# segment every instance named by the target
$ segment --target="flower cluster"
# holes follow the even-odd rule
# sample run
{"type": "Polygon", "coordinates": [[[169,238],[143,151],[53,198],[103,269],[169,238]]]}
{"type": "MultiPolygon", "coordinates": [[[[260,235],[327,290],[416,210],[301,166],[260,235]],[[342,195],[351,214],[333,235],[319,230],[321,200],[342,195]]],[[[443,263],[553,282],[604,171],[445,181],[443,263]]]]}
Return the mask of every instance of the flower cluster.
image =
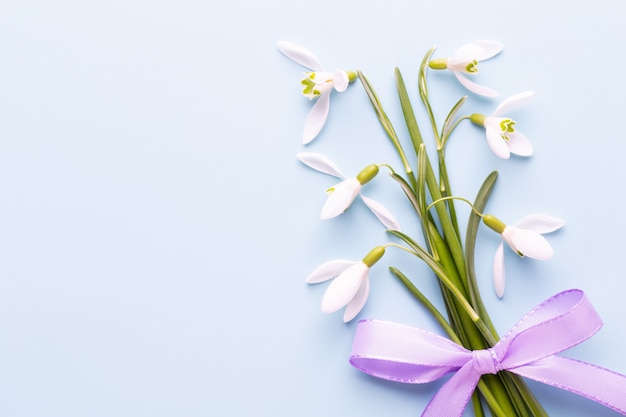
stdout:
{"type": "MultiPolygon", "coordinates": [[[[453,194],[446,164],[445,151],[457,126],[465,120],[484,129],[488,147],[498,158],[529,157],[533,154],[533,147],[529,139],[519,131],[517,122],[508,116],[517,107],[528,102],[535,94],[531,91],[517,93],[502,101],[490,115],[472,112],[459,116],[468,96],[461,98],[452,108],[440,128],[429,101],[427,75],[430,71],[447,70],[470,92],[487,98],[498,97],[498,92],[469,79],[478,73],[478,64],[502,52],[503,45],[496,41],[480,40],[463,46],[448,58],[433,58],[434,47],[425,54],[418,72],[419,94],[431,125],[437,152],[436,170],[430,160],[401,73],[396,69],[396,85],[414,155],[409,155],[367,78],[361,71],[326,71],[315,56],[305,48],[290,42],[278,42],[278,49],[292,61],[308,69],[301,82],[303,95],[310,100],[316,100],[305,122],[303,141],[305,146],[319,135],[328,117],[332,92],[344,92],[353,81],[360,81],[387,136],[402,163],[398,170],[388,163],[370,163],[354,176],[345,175],[331,159],[316,152],[299,152],[296,157],[305,165],[319,172],[341,180],[327,189],[328,196],[321,209],[321,219],[333,219],[345,213],[358,197],[383,225],[393,240],[375,246],[360,261],[339,259],[328,261],[313,270],[305,281],[312,285],[331,280],[322,299],[321,310],[326,313],[333,313],[344,308],[343,321],[350,322],[361,312],[370,294],[370,270],[384,255],[389,248],[400,249],[427,264],[440,282],[447,318],[433,306],[405,274],[393,266],[389,269],[432,314],[451,338],[469,349],[481,349],[494,344],[498,337],[482,302],[472,258],[476,248],[477,231],[481,223],[502,237],[493,260],[493,283],[496,295],[501,298],[505,292],[504,242],[520,257],[544,260],[553,257],[553,248],[543,235],[560,229],[565,224],[562,219],[542,214],[532,214],[511,225],[484,211],[498,174],[495,170],[486,178],[474,201],[453,194]],[[390,177],[403,192],[419,219],[423,238],[418,240],[402,232],[397,218],[381,203],[363,195],[363,188],[377,177],[382,168],[388,169],[390,177]],[[471,206],[466,233],[461,234],[455,203],[460,201],[471,206]]],[[[525,415],[529,408],[532,412],[542,409],[525,386],[513,377],[492,380],[480,390],[493,415],[525,415]]]]}

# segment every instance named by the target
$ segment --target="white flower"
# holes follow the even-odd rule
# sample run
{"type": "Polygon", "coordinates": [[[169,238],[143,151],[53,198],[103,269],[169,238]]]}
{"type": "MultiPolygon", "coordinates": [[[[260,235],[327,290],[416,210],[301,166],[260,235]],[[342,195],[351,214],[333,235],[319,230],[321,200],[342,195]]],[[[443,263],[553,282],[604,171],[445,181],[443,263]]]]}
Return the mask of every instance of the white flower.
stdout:
{"type": "Polygon", "coordinates": [[[498,297],[503,297],[505,286],[504,253],[504,242],[506,242],[512,250],[522,257],[527,257],[540,260],[547,260],[553,256],[553,250],[550,244],[542,235],[560,229],[566,222],[561,219],[541,214],[533,214],[523,218],[512,226],[507,226],[496,218],[490,215],[486,215],[483,219],[486,225],[502,235],[502,240],[497,250],[494,258],[493,269],[494,288],[498,297]]]}
{"type": "Polygon", "coordinates": [[[503,45],[498,42],[487,40],[479,40],[471,43],[460,48],[449,58],[431,60],[428,65],[433,69],[447,69],[453,72],[460,83],[467,89],[476,94],[488,97],[494,97],[500,95],[497,91],[470,81],[464,74],[476,74],[478,71],[478,62],[486,60],[498,54],[503,49],[503,45]]]}
{"type": "Polygon", "coordinates": [[[343,213],[352,203],[359,194],[362,200],[385,227],[394,230],[400,230],[400,226],[390,211],[380,203],[361,194],[362,186],[371,180],[378,172],[378,166],[374,164],[369,166],[364,169],[355,177],[348,177],[338,168],[334,162],[321,154],[308,152],[302,152],[297,154],[297,158],[306,165],[320,172],[333,176],[344,179],[343,181],[328,189],[328,197],[321,211],[321,219],[328,219],[336,217],[343,213]]]}
{"type": "Polygon", "coordinates": [[[488,145],[495,154],[501,158],[506,159],[510,158],[511,153],[522,156],[529,156],[533,154],[533,147],[529,140],[520,132],[516,130],[515,126],[516,122],[509,118],[501,117],[501,115],[523,104],[529,100],[534,96],[534,92],[529,91],[516,94],[506,99],[499,105],[491,116],[486,116],[476,113],[469,116],[472,122],[485,128],[488,145]]]}
{"type": "Polygon", "coordinates": [[[383,246],[377,246],[361,261],[335,260],[327,262],[319,266],[306,278],[306,282],[312,284],[324,282],[330,279],[335,278],[326,290],[321,303],[321,310],[325,313],[333,313],[346,306],[342,321],[349,322],[361,311],[367,300],[370,288],[368,273],[372,265],[376,263],[384,254],[385,250],[383,246]]]}
{"type": "Polygon", "coordinates": [[[303,87],[303,94],[311,100],[317,98],[316,102],[313,106],[305,122],[305,126],[303,134],[303,143],[306,144],[313,140],[319,133],[323,127],[328,117],[330,102],[330,94],[333,89],[339,92],[345,91],[348,87],[349,83],[356,79],[356,74],[350,71],[346,71],[339,69],[333,72],[329,72],[324,69],[318,60],[311,52],[299,45],[289,42],[282,41],[278,43],[279,50],[286,56],[293,61],[313,71],[305,72],[305,77],[302,81],[303,87]]]}

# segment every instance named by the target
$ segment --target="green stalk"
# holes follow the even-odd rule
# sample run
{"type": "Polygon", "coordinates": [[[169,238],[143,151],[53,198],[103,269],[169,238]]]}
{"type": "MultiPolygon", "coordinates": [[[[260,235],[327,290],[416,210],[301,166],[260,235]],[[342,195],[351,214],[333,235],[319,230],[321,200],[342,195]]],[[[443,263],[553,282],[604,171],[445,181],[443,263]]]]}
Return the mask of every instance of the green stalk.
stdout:
{"type": "Polygon", "coordinates": [[[394,267],[389,267],[391,272],[426,309],[433,317],[441,327],[450,339],[458,344],[462,344],[456,333],[445,318],[433,304],[428,299],[401,271],[394,267]]]}
{"type": "MultiPolygon", "coordinates": [[[[440,221],[445,239],[448,243],[457,269],[461,276],[465,276],[465,263],[463,251],[459,236],[446,209],[446,205],[437,205],[436,209],[438,217],[440,221]]],[[[400,71],[397,68],[395,72],[396,78],[396,83],[399,97],[408,130],[415,147],[417,145],[417,150],[422,143],[423,144],[411,103],[400,71]]],[[[425,158],[425,178],[427,186],[433,200],[437,200],[443,197],[429,159],[425,158]]]]}
{"type": "MultiPolygon", "coordinates": [[[[482,319],[487,325],[496,339],[500,338],[487,312],[479,292],[475,272],[475,262],[474,258],[477,232],[480,224],[480,217],[473,211],[468,222],[468,226],[466,236],[466,245],[467,277],[468,285],[470,290],[471,304],[478,312],[482,319]]],[[[508,387],[509,394],[514,397],[514,401],[518,404],[516,408],[523,410],[521,415],[526,415],[526,407],[530,410],[533,416],[538,417],[547,417],[547,414],[536,398],[520,376],[508,373],[502,378],[504,384],[508,387]]],[[[483,212],[487,203],[490,194],[497,179],[498,171],[494,171],[488,175],[480,189],[473,205],[478,212],[483,212]]]]}
{"type": "MultiPolygon", "coordinates": [[[[461,346],[462,342],[445,318],[420,290],[400,271],[396,268],[390,267],[392,274],[397,277],[408,290],[431,314],[450,339],[461,346]]],[[[478,388],[489,406],[492,413],[495,417],[506,417],[511,415],[505,413],[500,406],[500,403],[491,391],[490,387],[482,380],[479,381],[478,388]]],[[[479,410],[474,406],[476,417],[483,415],[482,408],[479,410]]],[[[476,396],[473,396],[473,401],[476,401],[476,396]]]]}

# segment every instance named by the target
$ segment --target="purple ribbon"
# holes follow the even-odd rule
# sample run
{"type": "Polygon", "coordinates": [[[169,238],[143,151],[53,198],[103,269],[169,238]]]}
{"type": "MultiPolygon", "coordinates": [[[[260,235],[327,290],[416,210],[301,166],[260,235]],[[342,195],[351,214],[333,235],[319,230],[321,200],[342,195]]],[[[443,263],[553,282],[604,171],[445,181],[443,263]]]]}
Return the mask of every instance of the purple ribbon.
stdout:
{"type": "Polygon", "coordinates": [[[560,293],[548,299],[527,314],[492,348],[474,351],[470,351],[444,337],[417,328],[390,322],[375,320],[364,320],[359,322],[355,336],[350,363],[361,371],[380,378],[405,383],[425,383],[433,381],[451,372],[456,372],[440,389],[427,406],[422,416],[438,417],[447,416],[452,417],[461,416],[481,376],[504,370],[584,396],[626,415],[626,376],[588,363],[554,355],[587,340],[602,327],[602,320],[581,290],[568,290],[560,293]]]}

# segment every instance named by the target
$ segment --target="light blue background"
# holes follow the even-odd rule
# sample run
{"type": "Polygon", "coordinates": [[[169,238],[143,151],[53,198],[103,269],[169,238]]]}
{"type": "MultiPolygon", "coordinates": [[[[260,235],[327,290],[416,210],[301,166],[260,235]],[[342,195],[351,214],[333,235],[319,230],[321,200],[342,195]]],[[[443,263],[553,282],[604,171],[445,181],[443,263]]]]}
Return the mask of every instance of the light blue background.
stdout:
{"type": "MultiPolygon", "coordinates": [[[[502,54],[482,65],[479,81],[501,91],[503,96],[534,89],[537,98],[515,113],[519,128],[533,141],[537,154],[504,162],[490,153],[480,129],[462,124],[449,146],[450,173],[456,193],[472,198],[487,172],[497,168],[501,174],[488,209],[508,223],[535,211],[566,218],[566,228],[548,237],[557,255],[549,262],[517,259],[507,248],[507,294],[499,301],[490,287],[491,262],[499,237],[485,230],[479,234],[478,270],[485,300],[498,328],[504,332],[535,304],[564,289],[583,288],[604,320],[605,326],[594,338],[569,351],[568,355],[625,373],[624,231],[623,203],[626,141],[623,132],[625,2],[617,0],[558,2],[537,1],[357,1],[345,2],[142,0],[74,1],[4,0],[0,4],[0,415],[4,417],[189,416],[417,416],[440,385],[408,386],[372,379],[347,364],[355,323],[343,325],[340,314],[320,314],[319,303],[326,285],[307,286],[303,279],[318,263],[337,258],[357,259],[388,237],[360,201],[339,219],[320,221],[319,211],[333,179],[306,168],[294,158],[302,150],[325,153],[350,174],[373,162],[398,164],[359,84],[332,98],[330,119],[322,134],[306,148],[299,140],[310,103],[298,93],[302,68],[283,57],[274,45],[286,39],[309,47],[328,68],[359,68],[368,76],[404,138],[393,82],[393,67],[400,67],[413,94],[418,63],[428,48],[437,44],[439,57],[474,39],[496,39],[506,46],[502,54]]],[[[372,317],[397,321],[439,331],[427,314],[386,270],[389,265],[401,267],[430,297],[438,298],[431,272],[404,254],[392,250],[372,271],[372,295],[359,318],[372,317]]],[[[538,384],[530,384],[552,417],[613,416],[617,413],[578,396],[538,384]]],[[[419,234],[404,200],[389,178],[381,174],[365,191],[391,208],[408,233],[419,234]]],[[[447,72],[430,74],[435,109],[441,117],[464,92],[447,72]]],[[[466,111],[491,112],[498,102],[471,97],[466,111]]]]}

